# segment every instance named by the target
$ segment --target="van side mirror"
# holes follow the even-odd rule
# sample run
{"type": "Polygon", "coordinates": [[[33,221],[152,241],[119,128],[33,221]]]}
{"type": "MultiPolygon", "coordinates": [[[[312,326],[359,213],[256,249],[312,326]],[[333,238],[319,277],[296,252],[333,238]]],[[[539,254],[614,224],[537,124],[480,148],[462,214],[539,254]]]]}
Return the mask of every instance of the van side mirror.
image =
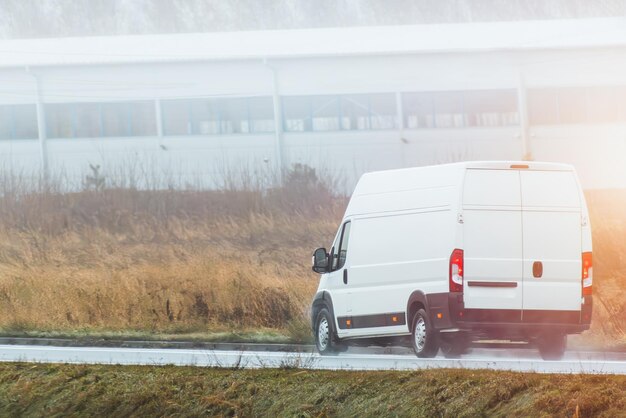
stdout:
{"type": "Polygon", "coordinates": [[[328,254],[325,248],[319,248],[314,251],[312,259],[312,269],[317,273],[327,273],[329,264],[328,254]]]}

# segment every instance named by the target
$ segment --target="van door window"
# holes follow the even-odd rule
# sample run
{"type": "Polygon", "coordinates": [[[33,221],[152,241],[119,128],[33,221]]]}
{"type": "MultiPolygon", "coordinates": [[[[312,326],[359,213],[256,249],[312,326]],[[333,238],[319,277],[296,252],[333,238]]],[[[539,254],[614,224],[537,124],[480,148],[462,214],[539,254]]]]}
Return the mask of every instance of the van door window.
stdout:
{"type": "Polygon", "coordinates": [[[343,227],[342,236],[339,249],[338,256],[338,262],[337,269],[341,269],[344,265],[346,261],[348,244],[349,242],[351,222],[346,222],[343,227]]]}

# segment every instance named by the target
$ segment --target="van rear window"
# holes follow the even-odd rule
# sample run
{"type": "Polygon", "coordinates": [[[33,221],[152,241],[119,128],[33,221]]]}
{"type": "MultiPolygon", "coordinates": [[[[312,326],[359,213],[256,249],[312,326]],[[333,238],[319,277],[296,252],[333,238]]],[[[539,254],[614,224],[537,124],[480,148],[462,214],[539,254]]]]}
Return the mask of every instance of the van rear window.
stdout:
{"type": "Polygon", "coordinates": [[[466,174],[463,197],[463,201],[464,205],[488,206],[498,206],[517,207],[521,206],[519,172],[506,170],[489,170],[469,169],[466,174]]]}
{"type": "Polygon", "coordinates": [[[520,173],[521,179],[522,203],[524,207],[546,207],[577,208],[581,207],[579,187],[573,172],[549,171],[525,171],[520,173]]]}

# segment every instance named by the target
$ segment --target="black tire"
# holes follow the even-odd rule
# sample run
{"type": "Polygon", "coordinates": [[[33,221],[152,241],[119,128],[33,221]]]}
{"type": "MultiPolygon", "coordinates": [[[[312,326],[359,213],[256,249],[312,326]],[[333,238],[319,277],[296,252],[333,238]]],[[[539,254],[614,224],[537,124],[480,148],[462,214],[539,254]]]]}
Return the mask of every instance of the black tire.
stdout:
{"type": "Polygon", "coordinates": [[[324,307],[318,312],[315,323],[315,341],[318,352],[322,355],[330,355],[337,352],[335,340],[335,336],[334,321],[327,308],[324,307]]]}
{"type": "Polygon", "coordinates": [[[537,338],[537,345],[542,359],[547,360],[560,360],[563,358],[567,344],[567,335],[562,333],[554,332],[556,333],[542,335],[537,338]]]}
{"type": "Polygon", "coordinates": [[[460,358],[463,354],[467,354],[470,350],[471,338],[467,333],[461,332],[457,333],[450,333],[446,334],[440,333],[439,335],[440,349],[445,358],[460,358]]]}
{"type": "Polygon", "coordinates": [[[435,357],[439,349],[438,333],[433,327],[429,317],[424,309],[420,309],[415,314],[411,323],[412,345],[416,355],[421,358],[431,358],[435,357]]]}
{"type": "Polygon", "coordinates": [[[335,352],[338,353],[346,352],[349,348],[349,345],[346,343],[334,341],[332,347],[335,352]]]}

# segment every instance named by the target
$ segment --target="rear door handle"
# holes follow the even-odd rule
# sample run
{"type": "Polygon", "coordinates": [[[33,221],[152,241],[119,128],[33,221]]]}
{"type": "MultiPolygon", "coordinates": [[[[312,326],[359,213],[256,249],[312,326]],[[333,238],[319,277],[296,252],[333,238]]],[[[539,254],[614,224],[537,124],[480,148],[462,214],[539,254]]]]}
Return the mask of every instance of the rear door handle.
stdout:
{"type": "Polygon", "coordinates": [[[348,273],[347,269],[344,269],[343,272],[343,280],[344,284],[347,284],[348,282],[348,273]]]}
{"type": "Polygon", "coordinates": [[[538,261],[535,261],[533,264],[533,274],[534,278],[541,278],[543,274],[543,266],[542,262],[538,261]]]}

